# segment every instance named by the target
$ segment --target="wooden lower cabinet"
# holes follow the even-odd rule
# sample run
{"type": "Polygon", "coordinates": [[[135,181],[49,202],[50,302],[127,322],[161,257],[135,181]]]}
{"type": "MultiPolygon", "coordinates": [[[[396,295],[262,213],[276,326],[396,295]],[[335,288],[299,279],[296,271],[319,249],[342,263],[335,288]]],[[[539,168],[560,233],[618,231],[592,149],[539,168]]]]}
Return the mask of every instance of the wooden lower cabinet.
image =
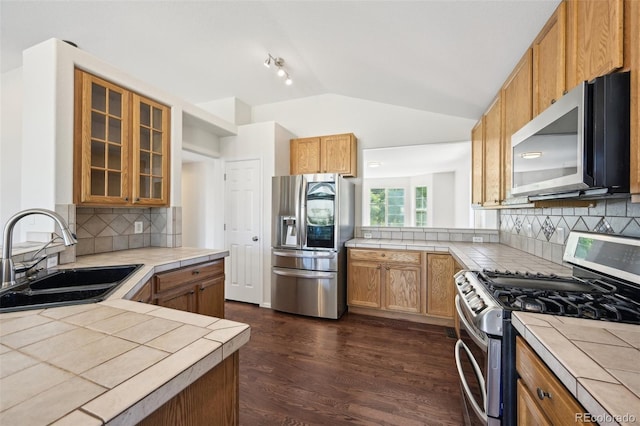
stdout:
{"type": "Polygon", "coordinates": [[[411,250],[386,250],[349,248],[348,255],[347,301],[350,311],[360,313],[445,325],[453,325],[454,311],[454,289],[453,275],[455,271],[455,262],[450,254],[434,254],[411,250]]]}
{"type": "Polygon", "coordinates": [[[577,416],[587,412],[522,338],[519,335],[516,339],[516,371],[520,377],[517,388],[517,404],[518,426],[577,424],[586,424],[591,425],[595,423],[577,421],[577,416]]]}
{"type": "Polygon", "coordinates": [[[239,424],[239,353],[237,350],[219,364],[175,396],[138,424],[144,426],[172,426],[181,425],[204,426],[223,426],[239,424]]]}
{"type": "Polygon", "coordinates": [[[224,259],[219,259],[214,261],[198,264],[159,273],[153,276],[151,280],[142,287],[131,299],[140,302],[157,304],[164,307],[216,317],[224,319],[224,259]]]}
{"type": "Polygon", "coordinates": [[[454,301],[455,297],[455,289],[453,279],[453,275],[457,272],[456,268],[456,264],[452,256],[448,254],[427,254],[427,302],[426,313],[430,315],[439,316],[452,319],[455,315],[454,301]]]}

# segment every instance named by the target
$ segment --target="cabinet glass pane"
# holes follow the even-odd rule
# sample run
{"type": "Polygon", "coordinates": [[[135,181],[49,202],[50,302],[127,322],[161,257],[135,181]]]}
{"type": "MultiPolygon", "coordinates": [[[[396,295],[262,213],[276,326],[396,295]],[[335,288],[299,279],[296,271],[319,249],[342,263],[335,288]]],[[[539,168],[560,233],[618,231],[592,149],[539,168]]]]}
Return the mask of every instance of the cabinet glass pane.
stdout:
{"type": "Polygon", "coordinates": [[[150,174],[150,153],[146,152],[141,152],[140,155],[140,173],[145,174],[150,174]]]}
{"type": "Polygon", "coordinates": [[[154,131],[152,132],[153,138],[153,152],[160,153],[162,153],[162,133],[158,131],[154,131]]]}
{"type": "Polygon", "coordinates": [[[140,179],[140,183],[139,188],[140,198],[150,198],[150,178],[147,176],[141,176],[140,179]]]}
{"type": "Polygon", "coordinates": [[[121,196],[121,173],[115,172],[108,172],[108,196],[117,197],[121,196]]]}
{"type": "Polygon", "coordinates": [[[152,127],[157,130],[161,130],[162,128],[162,110],[154,107],[153,110],[153,123],[152,127]]]}
{"type": "Polygon", "coordinates": [[[91,169],[91,195],[100,196],[105,196],[105,172],[102,170],[91,169]]]}
{"type": "Polygon", "coordinates": [[[152,198],[157,199],[163,198],[162,197],[162,178],[157,177],[153,177],[155,178],[152,178],[152,198]]]}
{"type": "Polygon", "coordinates": [[[108,130],[108,141],[115,143],[121,143],[121,120],[113,117],[109,117],[108,120],[109,127],[108,130]]]}
{"type": "Polygon", "coordinates": [[[105,139],[105,135],[106,123],[105,124],[106,117],[101,114],[96,112],[92,112],[91,125],[91,137],[103,140],[105,139]]]}
{"type": "Polygon", "coordinates": [[[91,105],[92,109],[100,111],[106,112],[106,88],[95,83],[92,83],[92,98],[91,105]]]}
{"type": "Polygon", "coordinates": [[[151,174],[155,176],[161,176],[162,174],[162,157],[161,155],[153,154],[152,157],[152,172],[151,174]]]}
{"type": "Polygon", "coordinates": [[[113,91],[109,91],[109,114],[118,117],[122,116],[121,106],[122,102],[122,96],[120,93],[113,91]]]}
{"type": "Polygon", "coordinates": [[[151,123],[151,109],[149,105],[148,104],[140,103],[140,123],[143,125],[150,127],[151,123]]]}
{"type": "Polygon", "coordinates": [[[108,168],[112,170],[121,170],[121,147],[118,145],[111,145],[111,143],[108,147],[108,168]]]}
{"type": "Polygon", "coordinates": [[[147,128],[140,128],[140,148],[149,151],[150,149],[150,130],[147,128]]]}
{"type": "Polygon", "coordinates": [[[91,167],[100,167],[105,168],[105,143],[99,141],[91,140],[91,167]]]}

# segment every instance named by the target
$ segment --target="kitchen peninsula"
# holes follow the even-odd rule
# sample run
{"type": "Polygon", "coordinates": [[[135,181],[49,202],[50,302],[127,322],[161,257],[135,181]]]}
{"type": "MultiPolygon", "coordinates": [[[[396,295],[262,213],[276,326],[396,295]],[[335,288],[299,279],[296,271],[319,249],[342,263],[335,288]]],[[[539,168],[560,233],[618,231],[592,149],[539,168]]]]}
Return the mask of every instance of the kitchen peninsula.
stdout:
{"type": "Polygon", "coordinates": [[[78,257],[75,263],[64,265],[65,268],[145,263],[104,302],[0,314],[0,378],[1,424],[111,425],[128,424],[159,424],[157,416],[169,424],[185,415],[191,423],[214,418],[216,424],[233,424],[238,422],[238,350],[251,338],[249,325],[223,319],[128,300],[156,273],[225,258],[229,253],[223,250],[183,248],[147,248],[78,257]],[[187,413],[177,407],[186,403],[191,405],[187,413]]]}

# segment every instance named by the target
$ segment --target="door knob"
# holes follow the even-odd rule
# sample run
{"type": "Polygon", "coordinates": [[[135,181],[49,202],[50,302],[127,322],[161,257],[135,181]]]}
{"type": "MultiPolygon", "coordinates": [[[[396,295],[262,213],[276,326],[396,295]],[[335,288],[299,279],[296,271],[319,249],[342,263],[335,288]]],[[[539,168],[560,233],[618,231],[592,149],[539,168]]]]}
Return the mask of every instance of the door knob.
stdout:
{"type": "Polygon", "coordinates": [[[258,237],[257,236],[253,236],[252,239],[252,241],[256,242],[257,240],[258,242],[258,237]]]}

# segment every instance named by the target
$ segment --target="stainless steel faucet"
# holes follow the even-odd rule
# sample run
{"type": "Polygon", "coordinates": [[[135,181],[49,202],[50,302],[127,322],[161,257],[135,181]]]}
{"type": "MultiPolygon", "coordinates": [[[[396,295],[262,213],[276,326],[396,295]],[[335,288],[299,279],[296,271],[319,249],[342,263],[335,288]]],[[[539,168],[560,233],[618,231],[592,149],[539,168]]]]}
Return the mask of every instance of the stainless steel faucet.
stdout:
{"type": "Polygon", "coordinates": [[[35,208],[23,210],[17,213],[8,220],[4,229],[4,241],[2,249],[3,253],[1,262],[2,278],[2,283],[1,288],[5,289],[15,284],[15,270],[13,261],[11,257],[12,251],[12,236],[15,225],[19,220],[26,216],[34,214],[41,214],[52,218],[58,225],[61,229],[61,233],[65,246],[70,246],[77,243],[76,237],[72,234],[63,218],[58,214],[50,210],[44,209],[35,208]]]}

